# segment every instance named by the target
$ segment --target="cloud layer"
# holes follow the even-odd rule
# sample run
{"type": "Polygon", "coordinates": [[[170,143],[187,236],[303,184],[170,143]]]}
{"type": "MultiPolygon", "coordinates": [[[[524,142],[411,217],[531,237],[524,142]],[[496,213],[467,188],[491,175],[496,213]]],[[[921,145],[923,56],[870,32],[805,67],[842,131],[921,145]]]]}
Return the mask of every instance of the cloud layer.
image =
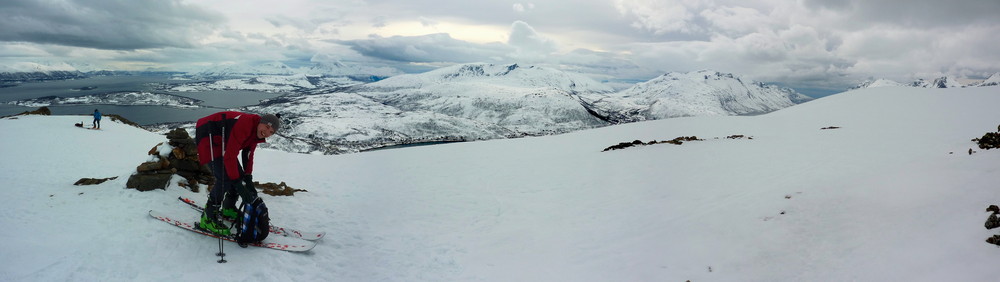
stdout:
{"type": "Polygon", "coordinates": [[[5,0],[0,3],[0,41],[17,41],[112,50],[129,50],[171,47],[194,47],[199,39],[211,34],[215,28],[220,26],[225,22],[222,14],[179,3],[175,1],[142,0],[100,1],[49,1],[27,0],[5,0]]]}
{"type": "Polygon", "coordinates": [[[947,2],[923,0],[904,1],[818,0],[789,1],[769,0],[550,0],[510,2],[445,0],[431,1],[345,0],[296,0],[280,1],[193,0],[185,1],[9,0],[0,3],[0,62],[46,59],[130,68],[194,69],[222,62],[284,61],[306,63],[318,53],[361,64],[393,67],[410,72],[456,63],[487,62],[549,65],[588,74],[598,79],[620,83],[645,80],[666,72],[708,69],[738,73],[757,80],[776,82],[803,89],[839,90],[872,76],[904,81],[943,75],[979,78],[1000,70],[1000,53],[994,51],[1000,42],[1000,1],[963,0],[947,2]]]}

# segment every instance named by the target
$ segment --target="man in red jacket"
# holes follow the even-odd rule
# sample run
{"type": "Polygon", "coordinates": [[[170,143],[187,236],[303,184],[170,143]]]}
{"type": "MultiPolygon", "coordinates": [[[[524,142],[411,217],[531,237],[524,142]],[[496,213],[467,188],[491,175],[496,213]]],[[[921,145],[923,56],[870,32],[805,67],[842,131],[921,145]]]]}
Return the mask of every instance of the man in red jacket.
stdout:
{"type": "Polygon", "coordinates": [[[239,216],[235,206],[238,195],[247,204],[256,199],[256,191],[253,185],[252,177],[254,152],[258,144],[265,142],[265,138],[272,136],[280,127],[280,118],[274,114],[259,115],[230,111],[213,114],[199,119],[196,124],[196,138],[200,163],[209,166],[215,178],[215,185],[209,194],[206,206],[200,222],[201,228],[220,235],[230,235],[229,228],[219,220],[219,213],[221,208],[222,215],[234,219],[239,216]],[[242,157],[242,163],[238,162],[238,156],[242,157]]]}

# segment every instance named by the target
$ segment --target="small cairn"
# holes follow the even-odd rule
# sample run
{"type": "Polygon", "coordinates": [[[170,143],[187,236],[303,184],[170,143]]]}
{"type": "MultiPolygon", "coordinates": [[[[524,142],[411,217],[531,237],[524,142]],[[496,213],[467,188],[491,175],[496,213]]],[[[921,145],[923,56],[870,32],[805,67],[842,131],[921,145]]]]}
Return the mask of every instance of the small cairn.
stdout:
{"type": "Polygon", "coordinates": [[[198,183],[208,185],[214,182],[214,178],[207,166],[200,165],[198,155],[196,143],[184,129],[177,128],[165,134],[168,140],[166,144],[160,143],[155,146],[148,152],[150,160],[139,165],[136,172],[131,176],[126,184],[126,188],[133,188],[143,192],[155,189],[165,189],[173,175],[181,176],[187,181],[180,181],[179,185],[187,188],[194,192],[199,192],[198,183]]]}

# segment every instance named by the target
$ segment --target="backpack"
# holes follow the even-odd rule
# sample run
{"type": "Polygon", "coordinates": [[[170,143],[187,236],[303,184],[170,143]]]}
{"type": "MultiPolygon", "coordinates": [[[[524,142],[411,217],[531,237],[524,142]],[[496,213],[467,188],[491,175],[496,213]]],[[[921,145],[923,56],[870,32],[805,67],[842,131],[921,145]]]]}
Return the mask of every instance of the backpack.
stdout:
{"type": "Polygon", "coordinates": [[[259,242],[263,240],[268,236],[270,227],[269,222],[269,217],[267,208],[261,198],[256,198],[253,201],[244,205],[243,216],[236,234],[236,242],[242,245],[259,242]]]}

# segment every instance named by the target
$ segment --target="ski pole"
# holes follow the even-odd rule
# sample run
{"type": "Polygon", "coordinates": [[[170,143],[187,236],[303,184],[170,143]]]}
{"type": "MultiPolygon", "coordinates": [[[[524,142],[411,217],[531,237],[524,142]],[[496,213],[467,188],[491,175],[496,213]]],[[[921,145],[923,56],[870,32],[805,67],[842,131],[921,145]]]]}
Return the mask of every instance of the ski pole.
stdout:
{"type": "Polygon", "coordinates": [[[218,240],[219,248],[220,252],[216,255],[221,257],[220,258],[217,262],[218,263],[224,263],[228,262],[225,259],[225,254],[223,251],[223,240],[220,236],[218,240]]]}
{"type": "MultiPolygon", "coordinates": [[[[226,115],[222,113],[222,133],[221,137],[222,141],[222,167],[225,172],[225,155],[226,131],[225,129],[226,115]]],[[[224,249],[223,244],[223,240],[220,236],[218,240],[219,248],[220,252],[219,253],[220,259],[217,263],[226,263],[224,249]]],[[[221,187],[224,189],[226,187],[221,187]]],[[[225,175],[225,173],[222,174],[225,175]]],[[[225,184],[222,185],[225,186],[225,184]]]]}

